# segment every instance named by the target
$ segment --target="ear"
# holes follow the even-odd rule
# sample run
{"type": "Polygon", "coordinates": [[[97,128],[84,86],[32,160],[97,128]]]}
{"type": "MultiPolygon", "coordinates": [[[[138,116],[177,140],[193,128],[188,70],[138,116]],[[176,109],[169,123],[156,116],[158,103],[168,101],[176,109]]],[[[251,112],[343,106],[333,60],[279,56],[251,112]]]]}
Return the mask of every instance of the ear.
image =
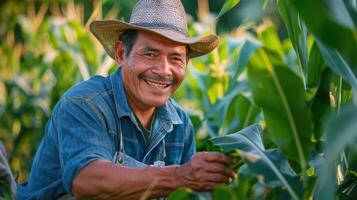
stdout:
{"type": "Polygon", "coordinates": [[[121,62],[123,62],[125,53],[124,45],[123,45],[122,41],[117,41],[115,45],[115,59],[118,64],[120,65],[124,64],[121,62]]]}

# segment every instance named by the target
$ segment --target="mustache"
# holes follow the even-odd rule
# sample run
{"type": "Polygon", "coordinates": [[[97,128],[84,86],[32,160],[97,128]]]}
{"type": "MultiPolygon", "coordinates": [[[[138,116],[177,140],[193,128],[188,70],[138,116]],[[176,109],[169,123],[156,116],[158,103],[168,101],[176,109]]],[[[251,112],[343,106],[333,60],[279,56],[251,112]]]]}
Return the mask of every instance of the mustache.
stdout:
{"type": "Polygon", "coordinates": [[[145,79],[157,82],[168,84],[173,84],[177,83],[177,79],[172,76],[161,76],[157,74],[146,73],[139,75],[139,78],[144,79],[145,79]]]}

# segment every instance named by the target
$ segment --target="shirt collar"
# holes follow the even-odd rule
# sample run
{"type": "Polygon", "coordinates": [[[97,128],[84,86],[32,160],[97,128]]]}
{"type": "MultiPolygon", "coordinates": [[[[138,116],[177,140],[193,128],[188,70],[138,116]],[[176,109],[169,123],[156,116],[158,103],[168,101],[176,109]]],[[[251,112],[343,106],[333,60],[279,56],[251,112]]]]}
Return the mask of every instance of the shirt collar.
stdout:
{"type": "Polygon", "coordinates": [[[169,99],[163,106],[157,107],[156,114],[156,118],[159,119],[160,122],[162,127],[167,131],[165,132],[171,132],[173,129],[173,125],[181,124],[183,123],[171,101],[171,99],[169,99]]]}
{"type": "MultiPolygon", "coordinates": [[[[113,93],[115,104],[116,110],[120,119],[122,116],[127,116],[131,117],[132,115],[132,111],[128,103],[126,94],[122,79],[122,72],[121,67],[119,67],[116,72],[112,73],[110,76],[111,84],[113,89],[113,93]]],[[[159,122],[160,125],[164,128],[166,132],[171,132],[173,129],[173,125],[179,124],[183,123],[175,108],[171,99],[169,99],[165,104],[161,106],[156,108],[156,118],[159,122]]]]}

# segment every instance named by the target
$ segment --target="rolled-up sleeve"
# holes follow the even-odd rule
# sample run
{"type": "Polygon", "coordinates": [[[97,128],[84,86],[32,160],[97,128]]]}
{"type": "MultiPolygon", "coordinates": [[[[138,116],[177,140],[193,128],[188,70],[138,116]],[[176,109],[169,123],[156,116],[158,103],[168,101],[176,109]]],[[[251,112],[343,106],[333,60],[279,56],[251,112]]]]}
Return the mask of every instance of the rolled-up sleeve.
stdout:
{"type": "Polygon", "coordinates": [[[69,99],[62,101],[59,109],[57,122],[58,143],[58,147],[60,158],[61,168],[63,176],[63,182],[65,190],[71,193],[71,185],[73,180],[79,172],[79,171],[90,163],[98,159],[111,160],[114,146],[113,147],[112,137],[108,132],[105,125],[105,120],[99,111],[89,100],[81,99],[77,99],[69,99]]]}

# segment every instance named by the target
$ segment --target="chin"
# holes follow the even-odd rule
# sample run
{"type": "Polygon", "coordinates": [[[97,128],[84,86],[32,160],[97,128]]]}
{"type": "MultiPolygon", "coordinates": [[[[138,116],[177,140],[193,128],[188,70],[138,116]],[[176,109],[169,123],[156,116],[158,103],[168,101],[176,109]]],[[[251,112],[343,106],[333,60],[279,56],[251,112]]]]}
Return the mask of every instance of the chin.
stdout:
{"type": "Polygon", "coordinates": [[[169,98],[165,98],[167,99],[165,99],[160,100],[162,99],[159,100],[157,99],[150,101],[149,100],[147,104],[154,107],[158,107],[163,105],[167,102],[169,98]]]}

